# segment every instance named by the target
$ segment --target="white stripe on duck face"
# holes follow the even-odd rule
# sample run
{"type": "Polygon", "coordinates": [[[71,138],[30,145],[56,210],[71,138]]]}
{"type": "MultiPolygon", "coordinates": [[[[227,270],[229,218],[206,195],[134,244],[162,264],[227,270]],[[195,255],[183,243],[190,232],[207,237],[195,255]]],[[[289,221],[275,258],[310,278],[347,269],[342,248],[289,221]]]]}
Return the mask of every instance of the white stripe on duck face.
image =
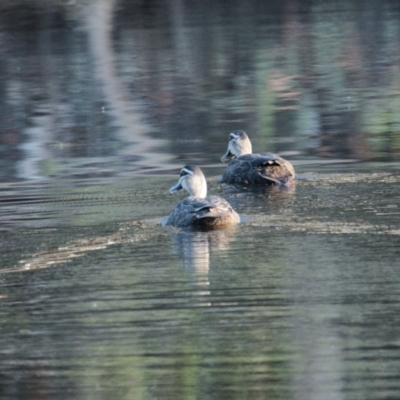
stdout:
{"type": "Polygon", "coordinates": [[[180,173],[181,177],[185,175],[188,175],[193,176],[194,172],[190,169],[184,167],[183,169],[182,167],[181,174],[180,173]]]}

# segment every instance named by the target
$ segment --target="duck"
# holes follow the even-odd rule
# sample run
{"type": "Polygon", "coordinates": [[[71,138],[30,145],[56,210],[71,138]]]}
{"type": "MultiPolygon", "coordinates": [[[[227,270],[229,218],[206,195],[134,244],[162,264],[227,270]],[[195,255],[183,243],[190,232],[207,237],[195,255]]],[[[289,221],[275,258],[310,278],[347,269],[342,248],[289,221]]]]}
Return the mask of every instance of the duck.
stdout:
{"type": "Polygon", "coordinates": [[[171,194],[184,188],[190,195],[179,202],[169,216],[165,225],[171,225],[177,227],[220,228],[236,224],[240,222],[240,217],[228,202],[224,199],[218,196],[207,196],[207,184],[206,179],[200,167],[193,165],[185,165],[181,170],[178,182],[169,189],[171,194]]]}
{"type": "Polygon", "coordinates": [[[238,130],[230,133],[228,148],[226,152],[221,158],[222,162],[231,161],[219,181],[230,184],[247,185],[282,185],[287,186],[294,182],[295,176],[295,172],[291,163],[278,155],[270,152],[259,154],[253,154],[251,141],[246,133],[242,130],[238,130]]]}

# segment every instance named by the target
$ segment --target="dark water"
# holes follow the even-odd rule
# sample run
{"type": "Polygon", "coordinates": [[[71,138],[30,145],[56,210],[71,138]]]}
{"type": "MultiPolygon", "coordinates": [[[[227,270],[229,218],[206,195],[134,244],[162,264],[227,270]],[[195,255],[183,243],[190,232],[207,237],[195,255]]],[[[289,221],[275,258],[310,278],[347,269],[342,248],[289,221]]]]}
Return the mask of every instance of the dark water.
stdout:
{"type": "Polygon", "coordinates": [[[399,274],[400,204],[400,5],[392,1],[343,2],[295,1],[264,2],[104,1],[2,1],[0,10],[0,399],[87,399],[96,398],[147,399],[396,399],[400,397],[400,281],[399,274]],[[168,194],[184,163],[198,163],[208,178],[209,192],[227,198],[244,220],[235,228],[211,232],[194,232],[162,227],[162,220],[184,194],[168,194]],[[226,149],[228,133],[236,128],[248,131],[256,151],[275,150],[293,162],[299,179],[291,189],[244,190],[217,183],[224,166],[218,161],[226,149]]]}

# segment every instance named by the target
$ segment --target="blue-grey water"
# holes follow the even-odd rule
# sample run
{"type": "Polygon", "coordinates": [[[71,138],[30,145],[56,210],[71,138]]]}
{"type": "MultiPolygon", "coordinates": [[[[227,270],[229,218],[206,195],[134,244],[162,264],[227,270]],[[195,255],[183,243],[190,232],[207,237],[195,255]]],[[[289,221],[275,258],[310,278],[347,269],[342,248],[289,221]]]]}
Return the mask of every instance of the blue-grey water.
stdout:
{"type": "Polygon", "coordinates": [[[275,1],[263,2],[98,0],[76,1],[0,0],[0,399],[298,399],[400,399],[400,194],[400,4],[393,1],[275,1]],[[185,163],[199,164],[207,177],[209,192],[226,198],[242,217],[242,223],[231,229],[201,232],[166,227],[161,223],[185,193],[168,194],[185,163]],[[244,189],[218,183],[218,178],[226,166],[219,161],[226,149],[229,132],[240,128],[248,132],[255,152],[274,151],[292,161],[299,179],[291,188],[244,189]]]}

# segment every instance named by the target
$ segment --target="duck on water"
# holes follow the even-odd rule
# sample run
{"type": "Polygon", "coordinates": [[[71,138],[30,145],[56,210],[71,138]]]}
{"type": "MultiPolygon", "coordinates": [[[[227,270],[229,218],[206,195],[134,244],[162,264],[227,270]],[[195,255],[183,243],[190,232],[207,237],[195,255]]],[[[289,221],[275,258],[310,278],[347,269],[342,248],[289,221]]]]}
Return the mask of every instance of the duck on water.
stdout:
{"type": "Polygon", "coordinates": [[[224,162],[232,160],[219,181],[230,184],[249,185],[289,185],[295,180],[295,172],[291,163],[276,154],[272,153],[252,154],[252,146],[248,135],[242,130],[233,131],[229,136],[229,142],[227,152],[222,156],[221,161],[224,162]]]}
{"type": "Polygon", "coordinates": [[[166,225],[181,227],[220,228],[236,224],[240,221],[240,217],[226,200],[218,196],[207,196],[207,183],[204,174],[198,166],[192,165],[187,165],[182,168],[178,182],[169,189],[172,193],[184,188],[190,195],[179,202],[167,219],[166,225]]]}

